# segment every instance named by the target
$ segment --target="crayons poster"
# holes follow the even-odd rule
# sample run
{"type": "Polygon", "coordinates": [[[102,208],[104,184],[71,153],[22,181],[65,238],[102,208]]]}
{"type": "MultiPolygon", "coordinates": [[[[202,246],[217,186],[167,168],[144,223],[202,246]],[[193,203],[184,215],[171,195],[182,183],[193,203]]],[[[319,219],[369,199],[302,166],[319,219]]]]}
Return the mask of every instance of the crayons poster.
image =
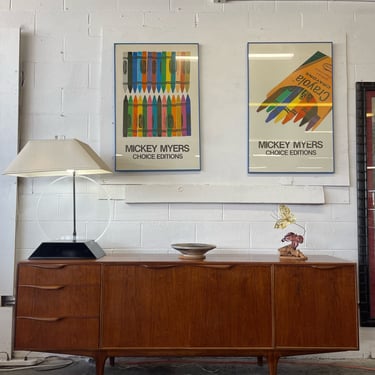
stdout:
{"type": "Polygon", "coordinates": [[[115,170],[120,171],[190,170],[200,170],[199,104],[198,44],[135,44],[119,43],[114,46],[115,68],[115,89],[116,155],[115,170]]]}
{"type": "Polygon", "coordinates": [[[322,42],[320,43],[248,43],[248,87],[249,117],[248,128],[248,172],[262,172],[269,173],[276,172],[299,173],[334,173],[333,136],[333,79],[332,42],[322,42]]]}

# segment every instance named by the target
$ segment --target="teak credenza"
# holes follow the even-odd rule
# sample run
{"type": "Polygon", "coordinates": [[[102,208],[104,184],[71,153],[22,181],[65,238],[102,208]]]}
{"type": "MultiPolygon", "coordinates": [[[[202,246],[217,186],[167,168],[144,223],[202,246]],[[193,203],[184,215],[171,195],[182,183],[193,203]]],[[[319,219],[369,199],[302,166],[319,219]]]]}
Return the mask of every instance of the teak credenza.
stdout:
{"type": "Polygon", "coordinates": [[[18,266],[15,329],[15,350],[51,352],[90,356],[96,360],[96,375],[103,375],[106,358],[120,356],[254,356],[268,359],[269,375],[277,375],[277,360],[282,356],[350,350],[358,350],[357,281],[356,264],[328,256],[312,256],[306,261],[280,261],[278,256],[252,255],[208,255],[205,261],[188,261],[179,259],[177,255],[106,256],[98,260],[36,260],[20,262],[18,266]]]}

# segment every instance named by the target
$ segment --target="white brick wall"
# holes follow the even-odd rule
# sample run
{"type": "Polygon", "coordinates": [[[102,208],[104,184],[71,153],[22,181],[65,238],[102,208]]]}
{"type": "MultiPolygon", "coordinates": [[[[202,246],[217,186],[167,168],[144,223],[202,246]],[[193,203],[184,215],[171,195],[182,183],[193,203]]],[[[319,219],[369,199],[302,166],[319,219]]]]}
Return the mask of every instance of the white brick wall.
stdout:
{"type": "MultiPolygon", "coordinates": [[[[236,165],[245,176],[246,152],[246,108],[243,99],[246,95],[246,41],[329,41],[331,35],[339,35],[347,49],[334,48],[339,64],[346,61],[347,86],[335,96],[348,111],[347,118],[335,113],[341,126],[348,127],[348,144],[350,187],[327,190],[328,203],[324,205],[297,205],[292,207],[300,223],[306,226],[307,232],[303,249],[307,254],[320,253],[336,255],[352,260],[357,258],[356,221],[355,145],[355,98],[354,87],[356,81],[375,81],[375,51],[373,47],[373,22],[375,15],[375,3],[363,3],[331,1],[244,1],[215,4],[210,0],[0,0],[0,26],[22,26],[21,50],[24,79],[21,106],[21,138],[23,143],[32,138],[49,138],[59,134],[82,139],[99,151],[103,118],[107,129],[113,127],[112,106],[102,107],[113,100],[111,91],[102,86],[101,72],[108,68],[104,63],[110,61],[113,56],[103,56],[102,51],[113,51],[106,44],[109,32],[119,37],[116,41],[131,42],[196,42],[201,44],[201,117],[203,158],[217,184],[221,181],[220,174],[224,172],[222,163],[217,163],[214,156],[218,151],[225,152],[223,137],[225,124],[231,122],[237,123],[242,130],[229,141],[238,145],[235,156],[228,149],[229,177],[236,178],[236,165]],[[240,63],[232,82],[218,76],[212,66],[229,55],[240,63]],[[207,136],[207,129],[215,126],[217,130],[214,142],[207,136]],[[226,90],[238,93],[228,97],[226,90]],[[216,107],[224,108],[228,109],[214,112],[216,107]]],[[[113,221],[100,242],[107,251],[140,252],[171,252],[170,244],[174,242],[200,241],[217,244],[217,252],[276,252],[280,244],[281,233],[273,229],[274,217],[277,206],[272,204],[127,204],[121,200],[112,200],[113,221]]],[[[44,237],[38,230],[33,207],[46,181],[22,182],[18,219],[17,248],[18,259],[26,257],[44,237]]],[[[79,222],[79,229],[89,236],[95,237],[107,219],[96,214],[79,222]]],[[[121,183],[128,178],[133,182],[140,176],[114,176],[115,183],[121,183]]],[[[179,174],[170,174],[170,181],[179,181],[179,174]]],[[[240,177],[257,182],[259,177],[240,177]]],[[[164,176],[154,174],[155,182],[164,176]]],[[[50,231],[54,230],[55,222],[50,222],[50,231]]],[[[63,226],[69,227],[69,223],[59,222],[63,226]]],[[[201,175],[205,176],[208,170],[202,170],[201,175]]],[[[262,179],[271,183],[275,180],[262,179]]]]}

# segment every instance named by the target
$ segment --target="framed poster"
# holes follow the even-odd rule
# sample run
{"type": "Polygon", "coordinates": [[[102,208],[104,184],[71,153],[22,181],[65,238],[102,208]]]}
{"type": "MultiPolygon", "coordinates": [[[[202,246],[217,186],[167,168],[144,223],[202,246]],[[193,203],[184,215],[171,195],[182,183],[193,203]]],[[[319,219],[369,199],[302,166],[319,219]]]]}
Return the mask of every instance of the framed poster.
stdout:
{"type": "Polygon", "coordinates": [[[266,43],[248,42],[248,173],[260,172],[267,173],[277,172],[284,173],[334,173],[333,125],[333,82],[332,42],[306,43],[266,43]]]}
{"type": "Polygon", "coordinates": [[[115,75],[115,171],[137,171],[200,170],[199,98],[199,44],[139,44],[118,43],[114,44],[115,75]]]}

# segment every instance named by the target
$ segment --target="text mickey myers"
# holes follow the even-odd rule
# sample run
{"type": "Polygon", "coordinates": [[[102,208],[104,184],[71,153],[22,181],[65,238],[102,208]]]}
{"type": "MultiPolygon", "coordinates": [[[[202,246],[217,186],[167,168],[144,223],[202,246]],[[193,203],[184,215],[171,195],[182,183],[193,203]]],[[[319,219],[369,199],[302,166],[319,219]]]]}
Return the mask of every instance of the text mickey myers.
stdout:
{"type": "Polygon", "coordinates": [[[135,145],[125,145],[125,153],[132,153],[132,158],[135,159],[183,159],[183,153],[188,153],[190,150],[190,145],[186,144],[164,144],[160,145],[142,144],[135,145]]]}
{"type": "Polygon", "coordinates": [[[323,149],[324,145],[323,141],[319,140],[309,141],[276,141],[264,140],[262,141],[258,141],[258,148],[264,150],[266,155],[289,155],[300,156],[317,155],[317,149],[323,149]]]}

